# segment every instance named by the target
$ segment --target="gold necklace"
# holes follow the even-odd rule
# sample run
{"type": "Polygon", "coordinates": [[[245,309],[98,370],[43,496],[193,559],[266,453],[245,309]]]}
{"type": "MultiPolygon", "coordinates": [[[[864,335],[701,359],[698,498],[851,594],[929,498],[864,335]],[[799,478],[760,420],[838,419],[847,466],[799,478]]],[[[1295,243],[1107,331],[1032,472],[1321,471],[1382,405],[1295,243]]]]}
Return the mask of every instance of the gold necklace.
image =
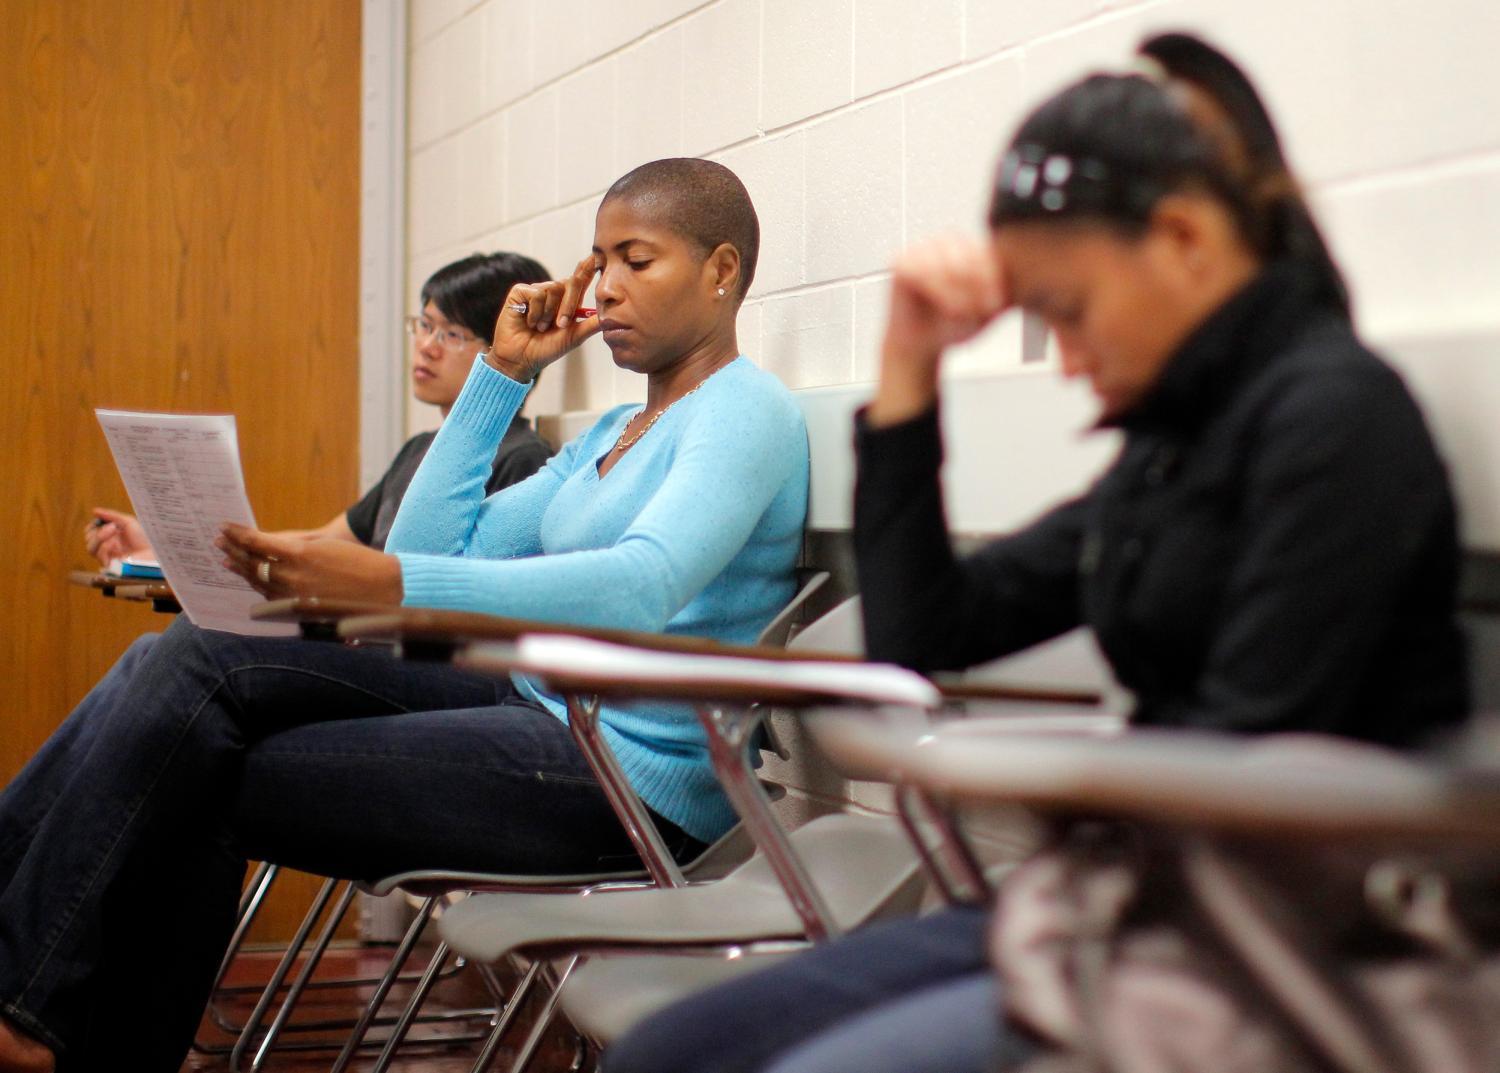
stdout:
{"type": "MultiPolygon", "coordinates": [[[[657,412],[631,437],[627,440],[623,429],[611,452],[628,450],[645,435],[664,414],[679,402],[695,393],[707,381],[706,377],[690,390],[657,412]]],[[[645,412],[644,407],[627,422],[625,428],[628,429],[630,422],[635,420],[645,412]]]]}

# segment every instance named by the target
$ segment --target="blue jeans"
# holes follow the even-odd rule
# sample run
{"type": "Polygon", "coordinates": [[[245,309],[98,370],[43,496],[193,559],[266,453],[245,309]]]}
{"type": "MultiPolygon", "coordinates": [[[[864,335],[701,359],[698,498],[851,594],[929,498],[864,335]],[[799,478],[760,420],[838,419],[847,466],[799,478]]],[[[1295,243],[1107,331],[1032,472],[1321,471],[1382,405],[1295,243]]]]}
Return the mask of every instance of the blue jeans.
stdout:
{"type": "Polygon", "coordinates": [[[804,1073],[840,1070],[961,1073],[981,1073],[998,1056],[1008,1063],[1026,1055],[1025,1044],[1000,1031],[998,1000],[986,956],[984,910],[957,907],[919,919],[905,919],[874,925],[767,969],[697,994],[647,1019],[607,1049],[600,1068],[605,1073],[804,1073]]]}
{"type": "Polygon", "coordinates": [[[1003,1030],[999,1015],[1000,986],[995,971],[987,969],[942,982],[929,984],[903,997],[891,998],[863,1012],[848,1017],[776,1058],[766,1073],[845,1073],[851,1069],[865,1073],[983,1073],[1010,1068],[1029,1055],[1030,1047],[1003,1030]]]}
{"type": "MultiPolygon", "coordinates": [[[[184,1058],[233,924],[247,857],[260,857],[327,875],[368,879],[417,868],[522,872],[570,872],[630,867],[635,855],[565,725],[499,680],[438,665],[403,663],[378,650],[209,632],[179,619],[163,636],[134,644],[0,795],[0,1012],[57,1051],[61,1070],[111,1069],[128,1053],[131,1070],[173,1072],[184,1058]]],[[[658,820],[670,848],[686,857],[700,847],[668,821],[658,820]]]]}

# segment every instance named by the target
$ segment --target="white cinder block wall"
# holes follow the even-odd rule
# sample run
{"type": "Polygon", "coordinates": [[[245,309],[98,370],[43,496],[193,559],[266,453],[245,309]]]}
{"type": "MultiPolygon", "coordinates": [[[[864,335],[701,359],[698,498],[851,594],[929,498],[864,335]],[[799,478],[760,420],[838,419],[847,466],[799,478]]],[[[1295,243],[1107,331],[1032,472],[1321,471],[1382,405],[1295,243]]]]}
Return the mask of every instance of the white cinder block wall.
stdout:
{"type": "MultiPolygon", "coordinates": [[[[612,179],[641,162],[666,155],[705,155],[722,161],[745,179],[764,227],[762,261],[740,324],[743,351],[797,388],[871,380],[889,258],[904,242],[943,228],[977,229],[996,152],[1028,106],[1088,68],[1122,66],[1133,43],[1146,31],[1181,27],[1208,33],[1246,63],[1268,98],[1356,292],[1362,326],[1376,339],[1495,327],[1500,316],[1500,5],[1490,0],[1002,0],[587,0],[565,5],[498,0],[411,0],[408,267],[410,299],[431,269],[474,250],[516,248],[562,274],[588,250],[597,199],[612,179]]],[[[538,414],[596,410],[641,396],[639,379],[614,371],[605,348],[596,341],[546,379],[530,406],[538,414]]],[[[1019,371],[1022,333],[1001,329],[958,363],[963,374],[1019,371]]],[[[437,416],[417,406],[408,424],[428,428],[437,416]]]]}

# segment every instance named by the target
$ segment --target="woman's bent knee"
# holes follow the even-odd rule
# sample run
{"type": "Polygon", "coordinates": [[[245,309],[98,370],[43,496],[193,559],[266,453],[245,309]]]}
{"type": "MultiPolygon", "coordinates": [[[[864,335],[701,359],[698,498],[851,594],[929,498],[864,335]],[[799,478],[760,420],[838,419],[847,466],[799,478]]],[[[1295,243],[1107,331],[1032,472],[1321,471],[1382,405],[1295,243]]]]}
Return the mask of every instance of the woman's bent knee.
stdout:
{"type": "Polygon", "coordinates": [[[157,633],[148,633],[137,637],[127,648],[120,658],[119,662],[127,672],[133,672],[151,653],[163,636],[157,633]]]}

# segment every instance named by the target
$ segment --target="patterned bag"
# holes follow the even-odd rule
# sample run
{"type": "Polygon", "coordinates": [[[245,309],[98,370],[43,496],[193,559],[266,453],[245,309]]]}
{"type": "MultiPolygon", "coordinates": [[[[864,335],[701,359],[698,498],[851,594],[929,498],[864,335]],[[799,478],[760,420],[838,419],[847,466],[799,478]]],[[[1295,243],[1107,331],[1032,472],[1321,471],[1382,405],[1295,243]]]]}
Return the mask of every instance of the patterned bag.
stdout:
{"type": "Polygon", "coordinates": [[[1024,1073],[1495,1073],[1500,1067],[1500,931],[1494,918],[1500,904],[1496,861],[1379,859],[1347,849],[1267,848],[1143,831],[1123,824],[1077,824],[1006,877],[992,935],[992,957],[1001,974],[1007,1017],[1044,1047],[1024,1068],[1024,1073]]]}

